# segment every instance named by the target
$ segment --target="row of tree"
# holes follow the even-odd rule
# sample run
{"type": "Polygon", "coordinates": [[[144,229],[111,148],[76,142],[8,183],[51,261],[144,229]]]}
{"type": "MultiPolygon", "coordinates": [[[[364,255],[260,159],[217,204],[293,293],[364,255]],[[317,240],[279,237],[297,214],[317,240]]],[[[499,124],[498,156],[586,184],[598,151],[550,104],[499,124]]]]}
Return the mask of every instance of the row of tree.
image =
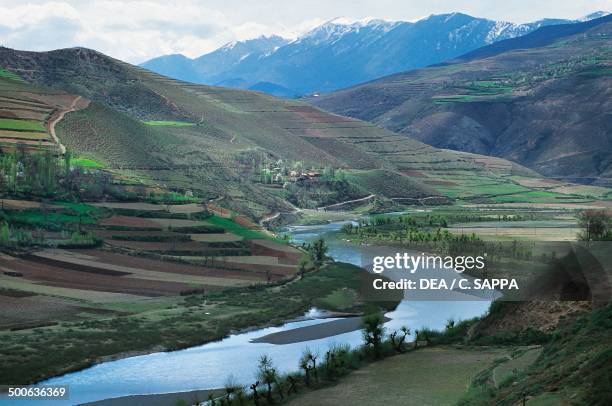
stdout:
{"type": "MultiPolygon", "coordinates": [[[[384,318],[381,313],[374,313],[363,317],[363,345],[354,349],[347,345],[335,345],[325,352],[323,357],[307,348],[298,361],[299,373],[281,374],[268,355],[262,355],[258,361],[255,382],[246,387],[238,383],[234,377],[230,376],[226,382],[224,396],[209,395],[207,404],[213,406],[223,406],[252,404],[256,406],[273,404],[284,400],[304,388],[318,387],[334,382],[340,377],[368,362],[374,361],[393,354],[402,353],[409,349],[408,339],[411,333],[409,328],[405,326],[398,330],[393,331],[387,336],[385,335],[384,318]]],[[[416,347],[420,339],[429,342],[427,330],[415,331],[415,341],[412,348],[416,347]]]]}

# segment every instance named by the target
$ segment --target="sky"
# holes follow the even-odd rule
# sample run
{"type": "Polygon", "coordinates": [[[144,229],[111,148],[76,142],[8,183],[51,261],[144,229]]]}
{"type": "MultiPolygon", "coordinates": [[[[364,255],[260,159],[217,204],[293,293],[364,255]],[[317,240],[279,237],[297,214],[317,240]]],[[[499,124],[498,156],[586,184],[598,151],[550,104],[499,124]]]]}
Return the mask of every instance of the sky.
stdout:
{"type": "Polygon", "coordinates": [[[0,0],[0,45],[18,49],[40,51],[77,46],[92,48],[119,59],[138,64],[156,56],[178,53],[191,57],[196,57],[214,50],[228,42],[275,34],[290,38],[294,38],[323,23],[338,17],[354,20],[376,18],[389,20],[414,21],[432,14],[463,12],[473,16],[521,23],[546,18],[577,18],[599,10],[612,11],[612,0],[370,0],[180,0],[176,1],[134,0],[80,0],[28,1],[0,0]]]}

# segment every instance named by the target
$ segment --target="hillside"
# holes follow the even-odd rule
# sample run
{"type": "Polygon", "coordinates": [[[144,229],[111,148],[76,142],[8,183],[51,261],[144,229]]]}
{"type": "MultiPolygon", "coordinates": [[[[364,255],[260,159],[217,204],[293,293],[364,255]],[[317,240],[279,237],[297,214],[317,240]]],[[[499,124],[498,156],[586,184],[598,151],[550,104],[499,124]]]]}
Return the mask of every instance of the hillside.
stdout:
{"type": "Polygon", "coordinates": [[[459,12],[429,16],[415,22],[378,20],[374,19],[354,22],[339,18],[326,22],[292,41],[273,36],[228,44],[212,52],[193,59],[180,55],[161,56],[145,62],[141,66],[167,76],[191,82],[258,90],[278,96],[292,98],[299,95],[331,91],[406,70],[438,63],[495,42],[524,35],[542,26],[574,22],[568,20],[546,19],[525,24],[519,24],[473,17],[459,12]]]}
{"type": "Polygon", "coordinates": [[[438,149],[359,120],[328,113],[300,101],[279,99],[262,93],[192,84],[168,78],[108,57],[95,51],[79,48],[39,53],[0,48],[1,67],[24,80],[2,79],[27,87],[29,92],[37,94],[50,90],[81,96],[84,101],[80,109],[65,114],[57,126],[58,138],[75,156],[92,160],[105,170],[132,182],[159,187],[219,201],[220,205],[258,219],[272,212],[291,212],[295,207],[312,208],[378,195],[390,204],[418,204],[426,201],[447,202],[457,198],[477,202],[495,201],[497,195],[517,194],[512,200],[530,202],[533,196],[546,201],[583,202],[589,199],[586,194],[546,192],[519,184],[524,177],[538,176],[534,172],[505,160],[438,149]]]}
{"type": "Polygon", "coordinates": [[[501,157],[524,165],[546,176],[574,182],[606,186],[612,185],[612,125],[610,120],[612,79],[611,71],[612,57],[611,53],[612,15],[573,25],[543,28],[525,37],[498,43],[446,64],[398,74],[326,95],[308,99],[316,106],[341,114],[365,120],[437,147],[501,157]]]}
{"type": "Polygon", "coordinates": [[[380,197],[372,206],[392,208],[402,204],[449,203],[455,200],[477,203],[515,202],[584,203],[592,201],[591,191],[568,186],[567,191],[541,189],[537,180],[525,181],[539,174],[503,159],[439,149],[357,119],[331,114],[298,100],[285,100],[257,92],[192,84],[168,78],[109,57],[93,50],[77,48],[38,53],[0,48],[0,66],[15,77],[0,80],[18,88],[21,95],[50,93],[68,94],[71,101],[80,96],[80,104],[71,112],[66,111],[56,126],[58,141],[75,156],[111,174],[119,181],[159,188],[216,200],[217,204],[258,220],[273,212],[292,212],[299,208],[315,208],[353,200],[369,204],[371,194],[380,197]]]}

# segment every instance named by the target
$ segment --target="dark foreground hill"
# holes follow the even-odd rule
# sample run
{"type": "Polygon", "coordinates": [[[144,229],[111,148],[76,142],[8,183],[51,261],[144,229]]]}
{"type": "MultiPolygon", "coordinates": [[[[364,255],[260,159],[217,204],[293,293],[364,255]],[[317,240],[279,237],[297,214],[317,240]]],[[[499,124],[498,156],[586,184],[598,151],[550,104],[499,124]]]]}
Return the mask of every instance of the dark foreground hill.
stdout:
{"type": "Polygon", "coordinates": [[[542,28],[524,37],[505,41],[486,47],[446,64],[390,76],[358,86],[310,99],[312,103],[327,110],[365,120],[438,147],[502,157],[522,164],[550,177],[597,185],[612,185],[612,33],[612,15],[574,25],[542,28]]]}

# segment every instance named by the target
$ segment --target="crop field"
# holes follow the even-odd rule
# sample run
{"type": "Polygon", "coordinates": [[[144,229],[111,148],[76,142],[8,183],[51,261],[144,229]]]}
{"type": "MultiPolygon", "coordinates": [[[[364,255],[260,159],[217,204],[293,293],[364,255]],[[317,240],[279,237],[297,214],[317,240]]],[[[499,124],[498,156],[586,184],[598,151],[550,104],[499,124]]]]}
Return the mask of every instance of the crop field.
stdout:
{"type": "Polygon", "coordinates": [[[100,220],[99,224],[108,228],[110,227],[118,229],[157,229],[161,230],[162,226],[157,222],[150,219],[118,215],[114,215],[114,216],[100,220]]]}
{"type": "Polygon", "coordinates": [[[501,240],[505,241],[516,240],[541,241],[575,241],[580,230],[578,227],[522,227],[518,226],[510,227],[499,226],[501,227],[456,226],[448,227],[448,231],[454,234],[464,234],[469,235],[474,234],[488,240],[501,240]]]}
{"type": "Polygon", "coordinates": [[[23,79],[19,76],[11,72],[0,68],[0,78],[10,79],[10,80],[19,82],[23,82],[23,79]]]}
{"type": "Polygon", "coordinates": [[[22,140],[31,141],[38,141],[36,140],[42,141],[50,139],[47,133],[39,132],[15,131],[11,130],[0,130],[0,140],[4,141],[15,140],[19,140],[15,142],[21,142],[22,140]]]}
{"type": "Polygon", "coordinates": [[[0,289],[0,330],[5,329],[23,329],[55,324],[59,321],[78,320],[89,320],[101,317],[106,317],[120,314],[120,312],[111,311],[89,306],[85,306],[81,303],[68,299],[9,289],[0,289]],[[19,311],[15,312],[16,307],[19,311]]]}
{"type": "MultiPolygon", "coordinates": [[[[42,204],[40,202],[28,200],[4,199],[0,199],[0,209],[16,210],[20,210],[37,209],[41,208],[42,204]]],[[[58,205],[47,205],[47,208],[51,209],[58,208],[58,205]]]]}
{"type": "Polygon", "coordinates": [[[71,165],[83,167],[87,168],[100,169],[105,167],[105,165],[100,162],[96,161],[92,159],[82,157],[78,157],[76,158],[72,158],[71,161],[71,165]]]}
{"type": "Polygon", "coordinates": [[[0,118],[0,129],[5,130],[27,131],[46,132],[46,130],[40,122],[12,119],[0,118]]]}
{"type": "Polygon", "coordinates": [[[492,365],[495,360],[506,356],[508,350],[491,348],[475,350],[443,347],[422,349],[391,357],[371,364],[350,374],[334,386],[309,392],[294,398],[288,404],[292,406],[313,405],[362,404],[409,405],[454,405],[462,396],[476,374],[492,365]]]}
{"type": "Polygon", "coordinates": [[[243,238],[234,234],[230,233],[212,233],[208,234],[189,234],[190,238],[194,241],[203,242],[231,242],[242,241],[243,238]]]}

